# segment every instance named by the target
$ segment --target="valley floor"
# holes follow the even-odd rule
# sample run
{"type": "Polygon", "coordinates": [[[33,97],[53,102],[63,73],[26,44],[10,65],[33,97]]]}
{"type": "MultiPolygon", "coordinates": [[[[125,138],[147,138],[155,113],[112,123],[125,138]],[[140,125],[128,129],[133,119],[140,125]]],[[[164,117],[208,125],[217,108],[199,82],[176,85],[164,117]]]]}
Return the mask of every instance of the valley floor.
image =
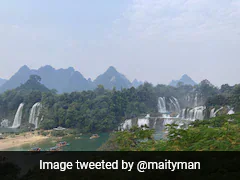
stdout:
{"type": "Polygon", "coordinates": [[[45,140],[50,137],[40,135],[34,134],[30,132],[22,134],[13,136],[9,136],[4,139],[0,139],[0,151],[2,151],[6,150],[10,148],[21,146],[27,144],[33,144],[37,142],[39,142],[45,140]]]}

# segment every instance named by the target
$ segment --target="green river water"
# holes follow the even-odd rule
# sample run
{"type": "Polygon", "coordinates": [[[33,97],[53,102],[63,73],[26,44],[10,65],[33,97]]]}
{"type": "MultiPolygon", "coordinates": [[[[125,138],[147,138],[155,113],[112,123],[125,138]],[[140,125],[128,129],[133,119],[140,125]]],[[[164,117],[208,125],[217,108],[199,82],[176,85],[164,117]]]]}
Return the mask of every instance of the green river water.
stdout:
{"type": "Polygon", "coordinates": [[[27,151],[31,149],[33,147],[39,147],[43,150],[49,150],[49,148],[56,146],[57,143],[61,141],[65,141],[70,144],[69,145],[69,146],[62,147],[62,151],[96,151],[101,145],[107,141],[109,137],[109,133],[100,133],[99,136],[101,137],[94,139],[90,139],[91,134],[87,135],[84,135],[80,136],[80,139],[75,139],[75,137],[64,137],[60,140],[59,141],[55,141],[51,138],[48,139],[40,142],[39,143],[29,144],[24,145],[17,147],[7,149],[6,151],[27,151]]]}
{"type": "MultiPolygon", "coordinates": [[[[7,149],[5,150],[8,151],[27,151],[34,147],[40,147],[43,151],[47,151],[52,147],[56,146],[57,143],[61,141],[65,141],[70,144],[67,146],[61,147],[62,151],[96,151],[101,145],[107,141],[109,137],[109,133],[99,133],[99,136],[101,137],[94,139],[90,139],[91,134],[84,135],[80,136],[80,139],[76,139],[75,136],[69,137],[64,137],[60,140],[56,141],[56,138],[54,141],[54,138],[50,138],[46,140],[39,142],[38,142],[31,144],[27,144],[20,146],[7,149]]],[[[162,133],[157,133],[159,134],[154,134],[155,139],[161,139],[162,137],[162,133]]]]}

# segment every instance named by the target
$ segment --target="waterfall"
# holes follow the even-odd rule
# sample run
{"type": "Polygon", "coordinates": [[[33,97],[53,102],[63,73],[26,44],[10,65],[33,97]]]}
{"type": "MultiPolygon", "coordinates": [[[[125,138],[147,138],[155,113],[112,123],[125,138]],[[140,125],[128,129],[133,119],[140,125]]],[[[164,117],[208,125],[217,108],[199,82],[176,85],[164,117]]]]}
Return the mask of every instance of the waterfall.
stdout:
{"type": "Polygon", "coordinates": [[[180,107],[178,100],[174,97],[167,98],[163,97],[159,97],[158,100],[158,109],[159,113],[166,114],[164,113],[171,112],[175,112],[180,113],[181,110],[180,107]],[[167,103],[168,106],[166,106],[167,103]],[[167,108],[168,107],[168,110],[167,108]]]}
{"type": "Polygon", "coordinates": [[[194,118],[194,109],[190,109],[189,111],[189,115],[187,116],[189,120],[193,120],[194,118]]]}
{"type": "Polygon", "coordinates": [[[180,118],[183,119],[187,118],[185,117],[185,113],[187,109],[182,109],[180,114],[180,118]]]}
{"type": "Polygon", "coordinates": [[[198,106],[200,107],[196,107],[191,109],[183,109],[182,112],[181,118],[187,120],[191,120],[193,121],[198,119],[199,120],[203,120],[205,115],[204,116],[204,112],[206,108],[205,106],[198,106]]]}
{"type": "Polygon", "coordinates": [[[215,110],[215,108],[213,108],[212,110],[211,108],[210,114],[210,118],[216,117],[215,110]]]}
{"type": "Polygon", "coordinates": [[[137,121],[138,125],[138,127],[145,126],[145,125],[149,126],[149,119],[138,119],[138,123],[137,121]]]}
{"type": "Polygon", "coordinates": [[[40,122],[42,122],[44,118],[44,116],[42,116],[40,122]]]}
{"type": "Polygon", "coordinates": [[[178,100],[174,97],[170,98],[170,99],[173,104],[175,108],[175,112],[180,112],[181,111],[180,106],[178,100]]]}
{"type": "Polygon", "coordinates": [[[194,107],[197,107],[198,105],[198,94],[196,93],[194,100],[194,107]]]}
{"type": "Polygon", "coordinates": [[[13,124],[11,128],[17,128],[21,125],[22,115],[23,108],[24,104],[22,102],[19,106],[17,111],[15,115],[13,124]]]}
{"type": "Polygon", "coordinates": [[[195,111],[194,120],[199,119],[199,120],[203,120],[204,118],[204,110],[207,109],[203,106],[198,107],[195,111]]]}
{"type": "Polygon", "coordinates": [[[35,125],[35,129],[39,128],[38,127],[39,116],[41,108],[41,103],[37,102],[38,103],[35,103],[31,109],[29,118],[29,122],[30,124],[34,124],[35,125]]]}
{"type": "Polygon", "coordinates": [[[175,97],[173,97],[176,103],[178,110],[179,113],[181,110],[180,105],[178,101],[175,97]]]}
{"type": "Polygon", "coordinates": [[[166,113],[167,112],[166,108],[166,104],[165,97],[159,97],[158,100],[158,109],[160,113],[166,113]]]}
{"type": "Polygon", "coordinates": [[[172,124],[173,121],[172,120],[170,116],[171,115],[165,114],[163,116],[164,119],[163,124],[164,126],[168,124],[172,124]]]}
{"type": "Polygon", "coordinates": [[[219,108],[219,109],[215,111],[215,108],[212,109],[210,113],[210,118],[216,117],[216,115],[219,111],[223,109],[223,107],[219,108]]]}
{"type": "Polygon", "coordinates": [[[191,98],[188,94],[186,98],[187,102],[190,102],[191,100],[191,98]]]}
{"type": "Polygon", "coordinates": [[[129,130],[132,126],[132,120],[130,119],[127,120],[126,119],[124,123],[123,123],[121,128],[119,129],[123,130],[128,129],[129,130]]]}
{"type": "Polygon", "coordinates": [[[230,115],[235,114],[235,113],[232,108],[227,114],[230,115]]]}
{"type": "Polygon", "coordinates": [[[173,122],[173,120],[171,119],[164,119],[163,124],[164,126],[170,124],[174,123],[173,122]]]}
{"type": "MultiPolygon", "coordinates": [[[[125,123],[122,123],[118,129],[121,130],[128,130],[132,128],[133,126],[137,126],[139,127],[147,125],[149,128],[150,124],[149,115],[147,115],[147,118],[137,119],[128,119],[123,122],[125,123]]],[[[153,122],[155,123],[151,126],[155,127],[153,126],[157,123],[153,122]]]]}
{"type": "Polygon", "coordinates": [[[156,118],[153,125],[153,129],[156,129],[156,126],[157,120],[156,118]]]}
{"type": "Polygon", "coordinates": [[[150,118],[150,114],[148,114],[144,117],[146,118],[150,118]]]}

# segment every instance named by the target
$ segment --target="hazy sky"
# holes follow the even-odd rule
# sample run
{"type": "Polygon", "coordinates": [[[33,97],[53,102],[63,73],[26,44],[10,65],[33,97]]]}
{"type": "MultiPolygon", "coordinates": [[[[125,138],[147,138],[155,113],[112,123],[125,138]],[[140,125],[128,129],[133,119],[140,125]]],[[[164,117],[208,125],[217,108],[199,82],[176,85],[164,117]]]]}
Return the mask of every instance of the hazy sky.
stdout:
{"type": "Polygon", "coordinates": [[[118,71],[126,75],[130,80],[137,79],[154,83],[168,83],[173,79],[179,79],[183,74],[187,74],[198,82],[204,79],[208,79],[215,85],[240,83],[240,0],[100,0],[42,0],[38,1],[32,0],[6,0],[0,2],[0,77],[9,79],[23,64],[35,69],[48,64],[56,68],[66,68],[70,66],[81,72],[87,78],[94,78],[105,71],[111,65],[116,67],[118,71]]]}

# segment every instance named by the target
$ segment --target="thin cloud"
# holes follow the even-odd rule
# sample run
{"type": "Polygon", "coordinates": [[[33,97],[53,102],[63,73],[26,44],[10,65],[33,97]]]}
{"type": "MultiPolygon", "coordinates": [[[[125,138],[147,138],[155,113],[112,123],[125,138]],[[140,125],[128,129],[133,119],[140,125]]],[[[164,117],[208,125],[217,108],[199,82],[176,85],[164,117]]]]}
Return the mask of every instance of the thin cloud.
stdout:
{"type": "Polygon", "coordinates": [[[125,26],[125,30],[124,35],[128,36],[128,35],[139,38],[143,37],[154,38],[158,35],[162,34],[168,39],[180,38],[188,35],[190,38],[195,37],[193,40],[201,40],[204,36],[208,38],[212,34],[212,38],[216,38],[215,33],[227,33],[229,39],[235,39],[239,31],[240,23],[239,19],[240,17],[240,1],[228,0],[155,0],[134,0],[131,8],[126,12],[122,21],[127,22],[127,27],[125,26]],[[199,39],[197,38],[200,33],[202,35],[199,39]]]}
{"type": "Polygon", "coordinates": [[[213,83],[219,85],[226,83],[232,84],[239,83],[240,79],[236,77],[237,68],[234,66],[231,71],[226,74],[222,74],[229,65],[234,64],[238,64],[240,54],[236,47],[240,45],[240,1],[238,0],[146,0],[133,0],[131,6],[123,13],[122,17],[115,22],[111,36],[112,42],[120,47],[124,47],[125,51],[131,59],[132,68],[137,67],[145,72],[147,68],[149,73],[145,73],[140,74],[140,78],[151,79],[156,83],[167,83],[174,79],[178,79],[181,75],[186,73],[191,76],[194,80],[199,81],[203,79],[208,79],[213,83]],[[147,61],[147,66],[142,62],[147,61]],[[131,52],[127,51],[131,48],[131,52]]]}

